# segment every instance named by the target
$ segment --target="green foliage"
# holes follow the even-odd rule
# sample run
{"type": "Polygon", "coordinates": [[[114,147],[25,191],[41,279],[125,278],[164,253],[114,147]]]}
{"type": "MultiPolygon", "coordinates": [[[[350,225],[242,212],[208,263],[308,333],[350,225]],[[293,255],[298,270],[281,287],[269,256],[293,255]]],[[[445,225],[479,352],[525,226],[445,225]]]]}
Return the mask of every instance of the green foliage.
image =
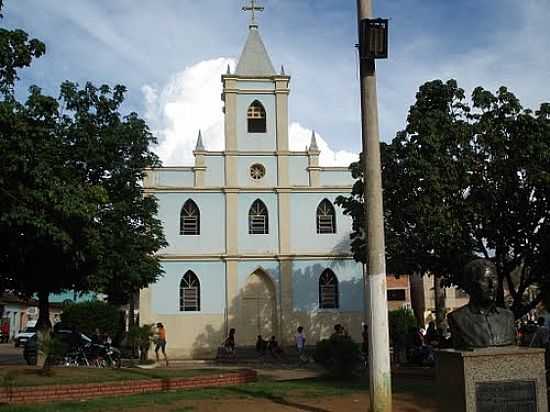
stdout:
{"type": "Polygon", "coordinates": [[[147,361],[147,354],[151,346],[152,341],[154,334],[153,324],[146,324],[141,326],[136,325],[130,328],[128,332],[128,343],[131,347],[135,347],[139,348],[140,354],[140,361],[147,361]]]}
{"type": "Polygon", "coordinates": [[[313,355],[314,360],[326,369],[330,376],[338,378],[349,378],[353,377],[360,359],[360,350],[358,345],[348,336],[332,336],[331,338],[322,340],[317,343],[313,355]]]}
{"type": "Polygon", "coordinates": [[[51,371],[51,366],[56,365],[66,352],[67,347],[61,340],[47,332],[43,333],[41,332],[38,336],[38,353],[44,358],[44,362],[42,368],[42,372],[49,376],[53,376],[53,371],[51,371]]]}
{"type": "Polygon", "coordinates": [[[402,347],[406,343],[407,337],[411,328],[417,328],[417,321],[412,310],[405,308],[401,308],[396,310],[390,311],[388,312],[388,316],[389,330],[390,340],[395,343],[399,343],[402,347]]]}
{"type": "MultiPolygon", "coordinates": [[[[45,44],[36,39],[30,39],[27,33],[21,30],[8,30],[0,27],[0,94],[7,98],[12,98],[16,79],[18,81],[17,70],[25,67],[29,67],[33,59],[41,57],[46,51],[45,44]]],[[[1,12],[4,2],[0,1],[0,11],[1,12]]],[[[0,18],[4,17],[0,12],[0,18]]]]}
{"type": "Polygon", "coordinates": [[[162,273],[156,252],[166,244],[161,223],[156,217],[157,203],[155,198],[144,196],[142,182],[146,168],[159,166],[159,160],[149,149],[156,141],[145,122],[135,112],[124,116],[120,114],[126,91],[125,86],[95,86],[88,82],[83,88],[71,82],[62,83],[58,100],[43,94],[39,87],[32,86],[24,103],[16,101],[13,92],[17,78],[17,70],[30,65],[32,58],[42,56],[46,47],[37,40],[29,40],[27,34],[19,30],[9,31],[0,29],[0,251],[0,289],[10,289],[27,296],[38,295],[40,303],[39,327],[48,328],[48,294],[70,289],[78,291],[93,290],[106,293],[112,303],[125,303],[129,295],[155,281],[162,273]]]}
{"type": "Polygon", "coordinates": [[[117,335],[119,326],[119,321],[120,313],[117,307],[101,301],[91,301],[89,302],[84,302],[67,305],[61,315],[61,321],[65,324],[76,327],[81,332],[89,336],[95,333],[98,328],[101,333],[106,334],[112,337],[117,335]]]}
{"type": "MultiPolygon", "coordinates": [[[[464,92],[453,79],[446,83],[436,80],[422,85],[410,109],[405,130],[398,132],[391,144],[381,144],[383,175],[386,242],[388,269],[395,274],[430,273],[442,278],[444,285],[462,285],[462,267],[475,256],[490,258],[496,264],[498,272],[498,303],[504,306],[504,289],[510,290],[512,310],[518,318],[540,303],[550,285],[550,169],[550,103],[543,103],[537,111],[522,108],[517,98],[503,86],[494,94],[479,87],[473,91],[471,105],[466,101],[464,92]],[[535,297],[529,300],[534,289],[535,297]]],[[[351,197],[340,197],[337,202],[353,219],[352,249],[356,260],[366,261],[366,246],[362,232],[363,213],[362,198],[363,190],[361,168],[356,162],[349,167],[356,181],[351,197]]]]}

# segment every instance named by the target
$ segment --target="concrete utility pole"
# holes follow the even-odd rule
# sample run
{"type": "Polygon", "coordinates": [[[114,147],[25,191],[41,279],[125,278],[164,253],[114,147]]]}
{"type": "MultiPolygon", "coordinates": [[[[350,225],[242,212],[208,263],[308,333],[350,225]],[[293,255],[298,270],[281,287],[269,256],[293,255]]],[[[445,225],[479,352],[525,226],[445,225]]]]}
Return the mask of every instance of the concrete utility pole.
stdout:
{"type": "MultiPolygon", "coordinates": [[[[379,132],[377,95],[376,88],[375,59],[360,59],[362,127],[364,190],[365,218],[365,230],[367,234],[368,250],[367,282],[366,297],[369,310],[369,315],[367,319],[369,338],[369,361],[370,412],[392,412],[391,377],[389,346],[388,313],[386,279],[384,229],[379,132]]],[[[372,0],[357,0],[359,28],[361,19],[369,19],[373,18],[372,0]]],[[[361,37],[361,29],[358,36],[361,37]]]]}

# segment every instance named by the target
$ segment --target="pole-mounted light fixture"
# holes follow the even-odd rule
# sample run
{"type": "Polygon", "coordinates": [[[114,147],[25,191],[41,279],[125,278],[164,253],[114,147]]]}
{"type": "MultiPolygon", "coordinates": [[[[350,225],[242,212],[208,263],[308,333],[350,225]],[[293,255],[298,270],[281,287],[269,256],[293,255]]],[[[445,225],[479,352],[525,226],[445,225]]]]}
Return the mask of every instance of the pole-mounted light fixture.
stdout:
{"type": "Polygon", "coordinates": [[[382,59],[388,57],[388,31],[389,19],[376,18],[378,19],[362,19],[360,22],[360,39],[359,50],[361,59],[382,59]]]}

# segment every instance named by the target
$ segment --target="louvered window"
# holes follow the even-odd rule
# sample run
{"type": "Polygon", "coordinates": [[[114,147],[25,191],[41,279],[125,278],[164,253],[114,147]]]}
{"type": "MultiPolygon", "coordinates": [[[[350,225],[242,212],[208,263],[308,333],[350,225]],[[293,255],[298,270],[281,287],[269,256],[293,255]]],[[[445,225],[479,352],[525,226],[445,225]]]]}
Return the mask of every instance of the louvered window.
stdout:
{"type": "Polygon", "coordinates": [[[247,112],[248,128],[248,133],[266,133],[266,114],[265,110],[263,106],[259,101],[255,100],[249,107],[247,112]]]}
{"type": "Polygon", "coordinates": [[[182,208],[180,218],[180,235],[200,235],[200,213],[199,209],[192,199],[187,200],[182,208]]]}
{"type": "Polygon", "coordinates": [[[258,199],[252,205],[249,211],[249,234],[269,234],[268,225],[268,214],[267,209],[265,205],[262,201],[258,199]]]}
{"type": "Polygon", "coordinates": [[[336,221],[335,210],[332,204],[329,200],[325,199],[318,205],[317,211],[317,233],[322,234],[329,234],[336,233],[336,221]]]}
{"type": "Polygon", "coordinates": [[[338,290],[338,280],[335,274],[329,269],[326,269],[321,275],[319,279],[319,307],[323,309],[335,309],[339,307],[338,290]]]}
{"type": "Polygon", "coordinates": [[[180,284],[180,311],[200,311],[200,283],[198,277],[191,271],[187,271],[183,277],[180,284]]]}

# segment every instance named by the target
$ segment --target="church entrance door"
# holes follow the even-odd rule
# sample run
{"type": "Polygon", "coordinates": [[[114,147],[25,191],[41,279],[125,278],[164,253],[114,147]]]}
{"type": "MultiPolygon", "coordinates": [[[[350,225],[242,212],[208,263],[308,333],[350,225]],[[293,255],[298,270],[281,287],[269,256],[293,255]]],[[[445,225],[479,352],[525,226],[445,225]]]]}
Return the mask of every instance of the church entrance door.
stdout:
{"type": "Polygon", "coordinates": [[[248,281],[241,294],[241,312],[240,327],[237,331],[237,343],[240,345],[254,345],[258,335],[262,335],[265,340],[276,334],[277,326],[276,300],[275,289],[274,285],[270,277],[261,270],[258,270],[249,277],[248,281]]]}

